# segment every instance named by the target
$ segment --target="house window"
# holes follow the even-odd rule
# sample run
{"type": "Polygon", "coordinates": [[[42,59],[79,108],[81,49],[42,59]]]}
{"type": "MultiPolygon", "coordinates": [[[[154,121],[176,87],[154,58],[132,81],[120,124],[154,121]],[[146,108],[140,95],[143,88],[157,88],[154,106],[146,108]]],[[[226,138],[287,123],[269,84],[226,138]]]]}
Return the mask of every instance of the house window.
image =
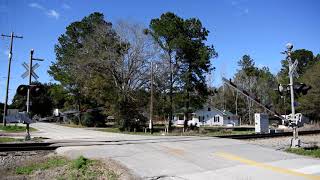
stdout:
{"type": "Polygon", "coordinates": [[[208,111],[211,111],[211,109],[212,108],[208,107],[208,111]]]}
{"type": "Polygon", "coordinates": [[[214,118],[214,122],[219,122],[219,116],[215,116],[214,118]]]}

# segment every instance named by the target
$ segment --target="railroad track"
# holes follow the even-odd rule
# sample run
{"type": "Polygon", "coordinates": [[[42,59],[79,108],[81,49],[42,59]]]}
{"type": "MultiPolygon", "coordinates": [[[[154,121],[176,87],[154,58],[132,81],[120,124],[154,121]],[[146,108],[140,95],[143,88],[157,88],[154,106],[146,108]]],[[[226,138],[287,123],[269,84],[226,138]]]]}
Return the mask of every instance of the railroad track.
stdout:
{"type": "Polygon", "coordinates": [[[0,146],[0,152],[17,151],[28,151],[45,150],[54,150],[61,146],[57,146],[53,143],[35,143],[31,142],[33,143],[1,143],[0,146]]]}
{"type": "MultiPolygon", "coordinates": [[[[282,137],[287,136],[291,136],[294,134],[291,132],[279,132],[277,133],[259,134],[251,134],[235,135],[217,136],[216,137],[222,138],[239,139],[252,139],[267,138],[282,137]]],[[[299,135],[305,135],[316,134],[320,134],[320,130],[312,130],[310,131],[298,131],[299,135]]]]}
{"type": "MultiPolygon", "coordinates": [[[[82,142],[73,142],[75,143],[69,142],[56,142],[58,143],[50,142],[43,142],[35,143],[32,142],[28,143],[0,143],[0,152],[17,151],[27,151],[48,150],[54,150],[60,147],[84,145],[84,144],[79,144],[77,144],[82,142]]],[[[253,134],[235,135],[215,136],[216,137],[222,138],[239,139],[251,139],[268,138],[281,137],[288,136],[292,136],[292,132],[278,132],[280,133],[262,134],[253,134]]],[[[136,141],[134,140],[122,140],[120,141],[100,141],[105,144],[99,144],[99,142],[91,144],[85,144],[85,145],[85,146],[96,145],[108,145],[108,143],[118,143],[122,141],[126,142],[134,143],[131,141],[136,141]]],[[[301,135],[320,134],[320,130],[314,130],[310,131],[299,131],[299,135],[301,135]]]]}

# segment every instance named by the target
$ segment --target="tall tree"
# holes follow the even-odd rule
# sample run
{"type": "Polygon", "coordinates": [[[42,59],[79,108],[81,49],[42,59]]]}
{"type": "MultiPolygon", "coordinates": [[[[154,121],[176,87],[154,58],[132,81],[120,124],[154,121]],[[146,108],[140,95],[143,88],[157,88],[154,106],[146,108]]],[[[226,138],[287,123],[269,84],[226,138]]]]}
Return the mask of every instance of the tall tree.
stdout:
{"type": "MultiPolygon", "coordinates": [[[[171,73],[170,74],[170,98],[171,110],[172,108],[173,94],[173,86],[175,85],[178,90],[184,94],[184,103],[187,120],[192,107],[195,108],[201,106],[204,101],[204,97],[208,95],[205,79],[205,74],[209,72],[211,69],[210,59],[217,56],[217,54],[212,46],[208,46],[205,44],[209,31],[204,27],[199,19],[193,18],[184,20],[173,13],[169,12],[161,15],[160,19],[152,19],[150,25],[150,30],[146,31],[151,33],[155,40],[166,53],[170,64],[171,73]],[[175,73],[173,73],[173,68],[174,66],[175,73]]],[[[170,114],[171,120],[172,118],[172,109],[170,114]]]]}
{"type": "Polygon", "coordinates": [[[308,91],[308,94],[300,97],[298,99],[299,105],[297,110],[308,116],[311,120],[318,121],[320,120],[319,106],[320,102],[320,96],[319,98],[320,90],[320,62],[316,62],[313,66],[306,70],[305,74],[302,76],[301,80],[308,85],[312,85],[312,89],[308,91]]]}
{"type": "Polygon", "coordinates": [[[96,101],[89,104],[110,104],[114,97],[111,92],[113,92],[113,84],[110,76],[105,76],[106,68],[95,63],[121,57],[121,50],[123,46],[120,44],[120,40],[113,28],[111,23],[104,20],[103,14],[95,12],[79,21],[71,23],[66,29],[66,32],[58,38],[58,42],[55,46],[56,57],[56,61],[52,63],[48,72],[55,80],[59,81],[64,88],[66,90],[74,97],[79,110],[81,110],[81,104],[90,99],[89,101],[96,101]],[[101,56],[105,56],[102,59],[101,56]]]}
{"type": "MultiPolygon", "coordinates": [[[[317,57],[314,57],[313,53],[311,51],[304,49],[299,49],[292,52],[291,58],[294,62],[296,60],[298,61],[297,72],[300,76],[301,75],[314,64],[317,62],[317,57]]],[[[288,71],[289,73],[288,63],[285,59],[281,61],[282,67],[278,75],[280,83],[281,83],[285,84],[289,82],[288,71]]]]}
{"type": "Polygon", "coordinates": [[[144,119],[142,116],[141,104],[137,98],[138,91],[148,89],[150,61],[155,58],[157,53],[155,44],[151,37],[144,34],[142,26],[135,23],[129,23],[122,21],[113,26],[110,22],[105,22],[103,14],[98,13],[94,13],[82,19],[82,21],[73,23],[67,27],[66,33],[59,38],[59,42],[56,48],[57,58],[57,62],[52,65],[50,73],[57,80],[63,81],[61,83],[67,87],[74,87],[75,91],[71,89],[74,94],[82,96],[82,102],[89,99],[90,104],[103,105],[108,107],[108,112],[116,116],[119,121],[121,129],[129,129],[133,126],[135,121],[144,119]],[[66,74],[69,79],[62,78],[66,74]]]}
{"type": "Polygon", "coordinates": [[[151,34],[154,39],[159,45],[162,49],[164,53],[164,58],[168,61],[169,65],[169,87],[170,105],[169,110],[170,108],[169,115],[169,129],[173,118],[173,91],[176,73],[177,66],[178,64],[176,55],[179,48],[177,45],[177,35],[182,31],[183,27],[183,19],[179,17],[173,13],[168,12],[163,14],[158,18],[152,19],[150,23],[149,28],[144,31],[148,34],[151,34]]]}

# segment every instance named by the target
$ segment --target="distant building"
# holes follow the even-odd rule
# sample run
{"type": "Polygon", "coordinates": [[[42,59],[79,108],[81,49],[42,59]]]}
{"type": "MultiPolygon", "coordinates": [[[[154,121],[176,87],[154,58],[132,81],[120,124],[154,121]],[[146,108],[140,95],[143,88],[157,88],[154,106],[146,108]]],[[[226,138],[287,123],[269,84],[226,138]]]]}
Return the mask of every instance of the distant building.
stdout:
{"type": "MultiPolygon", "coordinates": [[[[194,125],[198,126],[202,125],[215,126],[239,126],[239,117],[226,110],[222,111],[216,108],[209,106],[207,106],[203,108],[196,111],[195,112],[190,114],[188,122],[188,125],[194,125]]],[[[186,119],[185,115],[182,113],[177,113],[174,117],[174,121],[173,123],[178,126],[184,124],[184,120],[186,119]]]]}

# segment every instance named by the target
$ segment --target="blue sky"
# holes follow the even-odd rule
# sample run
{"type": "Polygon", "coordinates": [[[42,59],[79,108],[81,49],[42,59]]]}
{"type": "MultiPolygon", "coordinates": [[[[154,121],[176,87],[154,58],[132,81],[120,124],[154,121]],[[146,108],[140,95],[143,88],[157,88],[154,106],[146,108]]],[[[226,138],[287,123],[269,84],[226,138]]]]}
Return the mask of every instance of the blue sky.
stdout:
{"type": "MultiPolygon", "coordinates": [[[[293,42],[295,49],[304,48],[312,51],[316,54],[320,52],[320,25],[319,21],[320,15],[320,1],[314,0],[271,0],[267,1],[257,0],[199,0],[195,1],[187,0],[138,0],[134,1],[114,0],[94,0],[90,1],[72,0],[0,0],[0,33],[10,34],[13,30],[17,35],[22,35],[24,39],[14,39],[14,46],[10,90],[10,102],[19,84],[27,83],[27,80],[20,77],[24,70],[21,64],[28,61],[30,49],[35,49],[35,57],[46,59],[36,71],[39,76],[39,82],[54,82],[47,72],[51,62],[55,60],[54,46],[57,42],[58,37],[65,32],[65,28],[72,22],[80,20],[85,16],[96,11],[103,13],[107,21],[115,22],[119,20],[131,20],[148,26],[151,19],[159,17],[164,12],[171,11],[184,18],[197,17],[210,32],[208,39],[208,44],[213,44],[220,56],[213,60],[213,64],[217,69],[214,73],[214,85],[221,84],[220,76],[232,77],[237,68],[237,61],[245,54],[249,54],[255,61],[257,66],[268,66],[274,74],[280,69],[280,62],[284,57],[279,53],[284,49],[286,42],[293,42]]],[[[7,72],[9,39],[0,38],[0,102],[4,101],[7,72]]]]}

